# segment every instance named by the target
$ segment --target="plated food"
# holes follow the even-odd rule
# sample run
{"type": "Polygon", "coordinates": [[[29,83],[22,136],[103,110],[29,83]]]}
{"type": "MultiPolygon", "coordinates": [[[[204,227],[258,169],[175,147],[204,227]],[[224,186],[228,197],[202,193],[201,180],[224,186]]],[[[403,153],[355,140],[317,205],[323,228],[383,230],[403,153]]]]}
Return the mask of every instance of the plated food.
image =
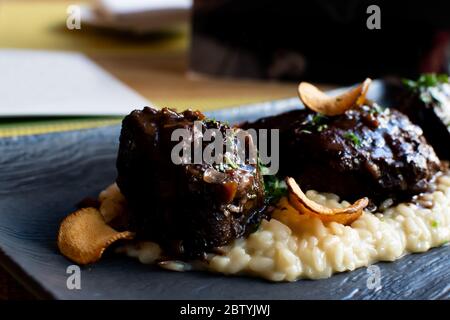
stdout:
{"type": "Polygon", "coordinates": [[[424,74],[416,81],[404,80],[404,91],[399,98],[399,110],[405,113],[412,121],[423,129],[424,135],[428,141],[434,148],[439,157],[446,160],[450,160],[450,148],[448,147],[450,143],[450,112],[449,108],[450,100],[450,86],[447,75],[424,74]]]}
{"type": "MultiPolygon", "coordinates": [[[[115,182],[99,195],[98,202],[73,213],[63,220],[58,233],[58,246],[62,254],[79,264],[92,263],[100,259],[105,249],[135,257],[144,263],[157,264],[163,268],[177,271],[202,270],[222,273],[257,276],[273,281],[293,281],[303,278],[315,279],[329,277],[334,273],[351,270],[380,261],[393,261],[409,253],[426,251],[430,248],[446,244],[450,239],[450,176],[445,155],[449,144],[441,139],[430,139],[432,128],[422,130],[420,121],[406,115],[407,111],[418,107],[414,99],[421,99],[422,84],[414,82],[418,88],[411,91],[412,83],[405,90],[405,103],[398,110],[385,108],[365,98],[371,79],[337,97],[329,97],[310,84],[302,83],[299,87],[299,95],[306,108],[233,126],[219,120],[209,119],[200,112],[188,110],[181,113],[171,109],[146,108],[132,112],[123,120],[117,163],[118,176],[115,182]],[[279,153],[279,170],[276,175],[267,175],[267,168],[259,162],[239,158],[235,153],[225,152],[222,161],[211,163],[203,159],[194,163],[187,161],[174,161],[173,151],[179,143],[172,135],[180,129],[192,136],[213,129],[216,135],[224,135],[221,145],[225,151],[259,147],[255,141],[261,139],[261,129],[279,131],[278,147],[279,153]],[[239,133],[252,130],[258,134],[254,139],[239,140],[239,133]]],[[[443,99],[433,120],[445,127],[450,108],[450,101],[443,99]]],[[[443,77],[439,77],[438,90],[447,83],[443,77]]],[[[210,147],[203,141],[199,146],[202,153],[210,147]]]]}
{"type": "MultiPolygon", "coordinates": [[[[175,256],[189,258],[198,257],[218,247],[225,245],[247,233],[264,218],[264,188],[259,169],[256,164],[239,163],[236,159],[236,154],[230,154],[225,163],[209,164],[202,160],[197,164],[177,164],[172,161],[172,151],[179,141],[172,141],[172,133],[178,129],[185,129],[188,134],[195,130],[194,121],[202,126],[198,129],[203,132],[207,129],[217,129],[219,134],[225,134],[226,130],[231,130],[234,134],[238,129],[217,121],[208,119],[199,112],[186,111],[181,113],[165,108],[161,110],[146,107],[142,111],[136,110],[124,119],[117,162],[118,175],[117,185],[127,200],[130,214],[130,226],[140,236],[154,240],[163,245],[168,253],[175,256]]],[[[238,141],[237,136],[231,136],[220,145],[228,144],[237,147],[238,141]]],[[[202,151],[206,148],[206,143],[200,147],[202,151]]]]}

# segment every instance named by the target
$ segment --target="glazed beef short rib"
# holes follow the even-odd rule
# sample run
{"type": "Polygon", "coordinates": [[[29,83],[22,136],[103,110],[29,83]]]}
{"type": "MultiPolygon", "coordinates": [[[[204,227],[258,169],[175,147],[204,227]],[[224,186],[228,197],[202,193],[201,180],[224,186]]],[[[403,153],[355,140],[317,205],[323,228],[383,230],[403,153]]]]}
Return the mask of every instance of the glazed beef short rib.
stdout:
{"type": "Polygon", "coordinates": [[[258,129],[263,128],[280,130],[280,175],[294,177],[303,190],[313,189],[322,192],[334,193],[347,200],[355,200],[362,197],[369,197],[375,205],[387,199],[405,200],[428,189],[433,177],[440,167],[440,163],[432,147],[428,145],[419,127],[411,123],[407,117],[398,111],[381,108],[373,104],[350,110],[339,116],[325,117],[309,110],[296,110],[272,117],[264,118],[252,123],[246,123],[241,126],[245,129],[251,128],[258,129]]]}
{"type": "MultiPolygon", "coordinates": [[[[189,110],[181,113],[165,108],[161,110],[146,107],[141,111],[135,110],[123,120],[117,164],[118,175],[117,182],[130,207],[131,229],[135,231],[140,239],[147,239],[156,241],[162,245],[166,251],[173,255],[185,258],[201,257],[204,253],[224,245],[256,228],[263,216],[264,202],[264,188],[258,166],[246,163],[222,163],[218,166],[214,164],[174,164],[171,158],[171,150],[179,141],[171,141],[171,134],[176,129],[186,129],[192,132],[193,121],[201,121],[202,130],[214,128],[223,133],[231,127],[219,122],[206,119],[202,113],[189,110]]],[[[234,144],[235,139],[225,141],[234,144]]]]}

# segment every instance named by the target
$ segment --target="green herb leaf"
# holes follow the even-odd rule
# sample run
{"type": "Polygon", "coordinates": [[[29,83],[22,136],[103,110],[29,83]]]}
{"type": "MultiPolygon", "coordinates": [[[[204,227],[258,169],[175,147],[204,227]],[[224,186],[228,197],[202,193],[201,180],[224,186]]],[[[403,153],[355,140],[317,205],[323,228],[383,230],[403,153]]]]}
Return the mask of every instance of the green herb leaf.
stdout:
{"type": "Polygon", "coordinates": [[[220,172],[224,172],[225,174],[226,170],[225,167],[223,163],[224,162],[220,162],[219,164],[214,165],[215,169],[220,172]]]}
{"type": "Polygon", "coordinates": [[[264,180],[265,192],[266,200],[267,202],[272,204],[277,202],[280,198],[286,195],[287,195],[287,186],[285,182],[274,175],[267,175],[269,176],[264,176],[264,180]]]}
{"type": "Polygon", "coordinates": [[[227,156],[224,157],[225,159],[226,164],[232,168],[233,169],[237,169],[239,168],[237,164],[227,156]]]}
{"type": "Polygon", "coordinates": [[[263,176],[264,185],[265,189],[265,195],[266,203],[271,204],[275,204],[282,197],[287,195],[287,186],[284,180],[279,179],[276,175],[266,175],[270,170],[262,164],[258,158],[258,165],[260,169],[260,172],[263,176]]]}
{"type": "Polygon", "coordinates": [[[305,127],[299,132],[310,134],[314,131],[321,132],[329,127],[326,123],[326,122],[328,118],[324,115],[319,113],[317,113],[313,115],[309,115],[308,118],[301,124],[305,127]]]}
{"type": "Polygon", "coordinates": [[[384,112],[384,109],[379,105],[375,103],[371,106],[371,107],[369,111],[369,114],[373,115],[374,114],[380,114],[384,112]]]}
{"type": "Polygon", "coordinates": [[[322,114],[318,113],[316,113],[313,117],[311,121],[311,124],[315,126],[316,125],[322,124],[327,118],[327,117],[322,114]]]}
{"type": "Polygon", "coordinates": [[[436,76],[438,81],[441,83],[449,83],[449,76],[446,74],[439,74],[436,76]]]}
{"type": "Polygon", "coordinates": [[[422,92],[420,95],[420,100],[426,104],[428,104],[432,102],[433,101],[432,96],[428,93],[430,92],[422,92]]]}
{"type": "Polygon", "coordinates": [[[408,88],[412,90],[416,90],[425,88],[434,87],[444,83],[449,83],[449,80],[448,75],[444,74],[428,73],[427,74],[423,74],[415,81],[408,79],[402,79],[402,83],[408,88]]]}
{"type": "Polygon", "coordinates": [[[347,132],[344,134],[344,138],[348,139],[348,140],[352,141],[352,142],[356,147],[360,147],[362,144],[361,140],[360,139],[355,133],[351,132],[347,132]]]}
{"type": "Polygon", "coordinates": [[[260,165],[260,171],[261,175],[268,175],[269,171],[269,169],[267,167],[260,165]]]}
{"type": "Polygon", "coordinates": [[[402,81],[403,85],[410,89],[415,89],[416,87],[416,82],[412,80],[408,79],[402,79],[402,81]]]}
{"type": "Polygon", "coordinates": [[[321,132],[329,127],[328,126],[327,124],[321,124],[323,125],[319,125],[317,129],[318,132],[321,132]]]}
{"type": "Polygon", "coordinates": [[[432,222],[430,223],[433,228],[437,228],[439,226],[439,222],[435,220],[432,220],[434,221],[430,221],[432,222]]]}

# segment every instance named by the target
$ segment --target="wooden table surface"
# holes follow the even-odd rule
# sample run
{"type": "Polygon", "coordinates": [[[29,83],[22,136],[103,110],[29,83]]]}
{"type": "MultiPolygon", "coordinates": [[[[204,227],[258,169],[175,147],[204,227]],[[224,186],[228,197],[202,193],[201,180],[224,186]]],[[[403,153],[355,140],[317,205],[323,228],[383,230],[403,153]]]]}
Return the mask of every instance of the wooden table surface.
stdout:
{"type": "MultiPolygon", "coordinates": [[[[144,36],[135,36],[94,29],[82,24],[82,29],[70,31],[65,26],[67,6],[75,1],[37,0],[2,0],[0,4],[0,48],[11,48],[49,50],[71,50],[85,53],[96,62],[132,88],[158,106],[169,106],[181,109],[189,107],[204,110],[208,110],[230,106],[295,96],[297,84],[243,80],[201,78],[188,76],[188,58],[189,36],[188,26],[180,26],[176,32],[160,32],[144,36]]],[[[33,297],[4,271],[0,269],[0,299],[28,299],[33,297]]]]}

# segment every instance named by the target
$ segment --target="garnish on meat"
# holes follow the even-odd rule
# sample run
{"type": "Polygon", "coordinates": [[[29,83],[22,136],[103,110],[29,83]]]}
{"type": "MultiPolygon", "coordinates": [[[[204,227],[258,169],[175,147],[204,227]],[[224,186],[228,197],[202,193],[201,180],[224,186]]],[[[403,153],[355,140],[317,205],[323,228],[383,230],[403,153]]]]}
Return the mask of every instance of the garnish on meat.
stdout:
{"type": "Polygon", "coordinates": [[[289,202],[299,213],[304,214],[318,218],[324,222],[335,222],[346,225],[349,225],[360,217],[364,208],[368,207],[369,201],[367,197],[358,200],[353,204],[345,208],[339,209],[334,209],[323,206],[311,200],[306,196],[293,178],[286,178],[286,183],[289,189],[289,202]]]}
{"type": "Polygon", "coordinates": [[[356,106],[360,106],[364,103],[367,92],[371,83],[371,79],[367,78],[363,83],[347,91],[340,95],[333,97],[331,97],[324,93],[313,85],[307,82],[301,82],[298,88],[299,97],[307,108],[320,114],[330,116],[334,116],[342,114],[347,110],[356,106]]]}
{"type": "Polygon", "coordinates": [[[404,92],[397,108],[398,109],[408,115],[413,122],[421,127],[427,140],[433,147],[440,158],[450,160],[450,87],[448,75],[424,74],[417,81],[407,80],[403,80],[404,88],[404,92]]]}

